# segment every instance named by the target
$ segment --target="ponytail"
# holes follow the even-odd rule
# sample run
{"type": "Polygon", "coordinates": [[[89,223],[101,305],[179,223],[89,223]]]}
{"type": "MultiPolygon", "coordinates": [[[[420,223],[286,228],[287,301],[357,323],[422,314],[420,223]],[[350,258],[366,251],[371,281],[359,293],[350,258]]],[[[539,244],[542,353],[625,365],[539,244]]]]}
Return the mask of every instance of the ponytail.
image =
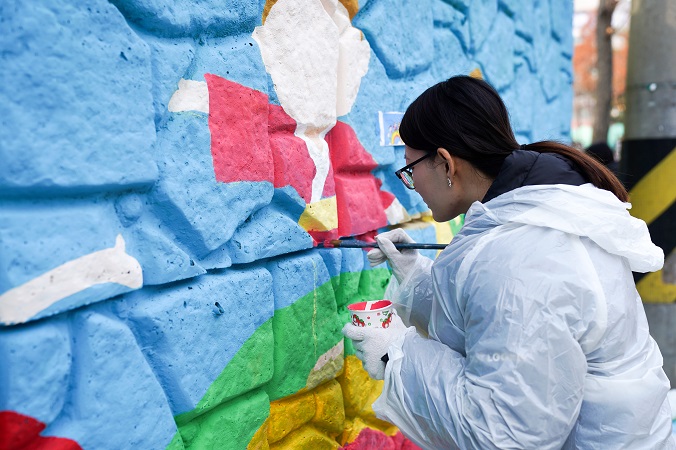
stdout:
{"type": "Polygon", "coordinates": [[[618,178],[605,166],[592,157],[580,151],[566,145],[553,141],[540,141],[538,142],[521,146],[521,148],[542,153],[556,153],[572,161],[581,172],[584,177],[596,187],[610,191],[620,200],[624,202],[629,202],[629,196],[625,188],[618,178]]]}

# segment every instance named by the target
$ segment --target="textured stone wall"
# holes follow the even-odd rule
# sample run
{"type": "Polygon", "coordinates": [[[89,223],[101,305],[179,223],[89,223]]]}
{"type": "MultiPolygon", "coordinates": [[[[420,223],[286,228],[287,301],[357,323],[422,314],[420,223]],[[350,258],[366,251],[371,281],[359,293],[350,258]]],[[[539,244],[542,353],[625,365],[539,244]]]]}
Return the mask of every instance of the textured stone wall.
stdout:
{"type": "Polygon", "coordinates": [[[0,105],[0,411],[0,428],[6,448],[112,449],[129,448],[414,448],[391,425],[376,419],[370,407],[382,385],[369,379],[340,332],[349,302],[382,298],[390,274],[385,266],[370,268],[362,250],[314,249],[317,241],[351,235],[368,236],[388,225],[404,225],[417,241],[448,242],[460,222],[433,224],[419,195],[404,188],[392,173],[403,164],[403,146],[380,146],[378,112],[401,111],[425,88],[452,75],[479,71],[505,96],[520,143],[549,138],[568,140],[571,109],[572,0],[452,0],[305,0],[253,1],[47,0],[32,2],[5,0],[0,5],[0,105]]]}

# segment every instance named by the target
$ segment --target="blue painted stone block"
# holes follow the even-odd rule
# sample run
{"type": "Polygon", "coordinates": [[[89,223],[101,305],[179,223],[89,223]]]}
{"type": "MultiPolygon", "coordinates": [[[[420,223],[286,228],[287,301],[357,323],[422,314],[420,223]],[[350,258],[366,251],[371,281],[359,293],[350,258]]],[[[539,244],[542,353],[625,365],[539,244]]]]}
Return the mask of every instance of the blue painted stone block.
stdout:
{"type": "Polygon", "coordinates": [[[550,8],[552,32],[553,37],[559,40],[563,53],[572,58],[573,46],[572,25],[574,10],[574,5],[572,1],[552,1],[550,4],[550,8]]]}
{"type": "Polygon", "coordinates": [[[371,0],[362,7],[353,20],[353,25],[362,30],[373,50],[384,66],[389,77],[398,78],[418,74],[428,68],[434,56],[432,36],[433,21],[431,5],[429,0],[421,0],[414,2],[410,2],[403,0],[371,0]]]}
{"type": "MultiPolygon", "coordinates": [[[[511,123],[514,131],[517,132],[527,133],[531,131],[533,123],[532,122],[535,111],[531,98],[533,90],[540,92],[540,87],[537,77],[533,75],[524,63],[516,68],[516,72],[515,79],[511,86],[501,94],[510,115],[511,123]]],[[[542,114],[539,110],[537,114],[542,114]]]]}
{"type": "Polygon", "coordinates": [[[146,43],[150,49],[152,66],[152,89],[155,120],[155,124],[158,129],[162,128],[168,116],[172,114],[167,109],[169,101],[174,93],[178,88],[178,83],[181,78],[188,78],[186,72],[195,59],[195,43],[193,38],[177,38],[171,39],[159,38],[150,34],[141,32],[140,36],[146,43]]]}
{"type": "Polygon", "coordinates": [[[370,55],[368,71],[361,81],[359,93],[349,114],[339,119],[352,127],[360,142],[363,146],[372,156],[379,165],[394,163],[394,157],[393,146],[380,146],[380,129],[378,115],[379,111],[387,112],[399,111],[401,95],[396,89],[395,84],[389,78],[381,62],[372,50],[370,55]]]}
{"type": "Polygon", "coordinates": [[[546,63],[547,57],[547,53],[552,47],[556,47],[556,42],[552,39],[551,32],[550,5],[550,0],[533,0],[532,7],[531,26],[536,66],[536,71],[547,70],[542,66],[546,63]]]}
{"type": "Polygon", "coordinates": [[[431,71],[435,78],[436,83],[442,81],[456,75],[465,75],[471,72],[476,64],[467,58],[461,44],[456,35],[450,30],[443,28],[435,28],[434,32],[435,54],[437,55],[431,67],[431,71]]]}
{"type": "Polygon", "coordinates": [[[51,423],[60,413],[68,394],[72,355],[71,350],[71,340],[67,321],[64,316],[24,326],[0,328],[0,410],[9,410],[33,417],[44,423],[51,423]]]}
{"type": "Polygon", "coordinates": [[[204,257],[224,244],[231,238],[234,232],[253,212],[270,203],[274,189],[270,182],[247,182],[223,183],[216,181],[210,145],[210,136],[207,117],[204,113],[188,112],[171,115],[165,129],[161,130],[156,149],[161,178],[154,192],[155,212],[183,244],[198,258],[204,257]]]}
{"type": "Polygon", "coordinates": [[[311,292],[330,280],[330,275],[322,259],[317,250],[306,253],[277,258],[269,262],[266,266],[273,278],[275,310],[287,307],[305,295],[311,292]]]}
{"type": "MultiPolygon", "coordinates": [[[[441,28],[449,30],[454,34],[461,45],[462,55],[465,58],[465,53],[470,46],[469,24],[467,20],[467,15],[459,10],[442,1],[437,1],[432,4],[433,10],[433,22],[435,28],[441,28]]],[[[438,58],[439,48],[435,46],[435,50],[438,58]]]]}
{"type": "Polygon", "coordinates": [[[504,89],[512,83],[514,79],[514,21],[502,12],[497,14],[490,34],[486,39],[476,57],[482,64],[485,70],[484,74],[485,80],[489,82],[496,90],[500,91],[504,89]]]}
{"type": "Polygon", "coordinates": [[[99,198],[86,200],[62,200],[56,208],[53,201],[39,199],[23,202],[1,202],[0,207],[0,293],[25,283],[65,263],[93,252],[113,247],[117,236],[122,230],[110,201],[99,198]]]}
{"type": "Polygon", "coordinates": [[[298,224],[298,220],[304,209],[305,203],[293,188],[289,186],[280,189],[276,189],[271,204],[256,211],[236,230],[226,246],[234,264],[248,263],[259,259],[271,257],[296,251],[311,248],[313,244],[312,237],[298,224]]]}
{"type": "Polygon", "coordinates": [[[149,205],[150,200],[147,195],[132,193],[118,197],[115,203],[115,208],[121,223],[127,228],[125,235],[127,239],[127,252],[138,260],[143,270],[143,285],[155,285],[167,283],[197,276],[206,273],[205,269],[192,257],[177,245],[172,235],[163,228],[160,219],[152,213],[152,209],[149,205]]]}
{"type": "Polygon", "coordinates": [[[250,33],[222,38],[204,38],[197,44],[195,60],[187,74],[190,79],[204,81],[204,73],[210,73],[259,91],[268,94],[268,78],[258,45],[250,33]]]}
{"type": "Polygon", "coordinates": [[[271,274],[263,269],[250,267],[245,270],[228,269],[211,273],[189,281],[155,288],[147,288],[124,297],[115,303],[115,312],[132,330],[145,357],[153,369],[165,392],[174,415],[190,411],[197,405],[209,387],[255,330],[272,317],[274,305],[271,274]]]}
{"type": "Polygon", "coordinates": [[[145,0],[113,0],[112,3],[116,5],[129,21],[155,34],[168,37],[193,36],[199,36],[203,34],[223,36],[246,32],[251,33],[255,27],[261,23],[263,2],[259,0],[255,1],[247,0],[230,0],[226,2],[219,0],[205,0],[198,3],[188,0],[171,1],[145,0]]]}
{"type": "Polygon", "coordinates": [[[41,434],[75,439],[83,448],[109,449],[130,448],[164,448],[171,440],[176,430],[176,425],[157,375],[151,370],[134,336],[127,326],[110,315],[111,301],[74,313],[72,319],[72,347],[73,363],[67,387],[68,395],[61,414],[41,434]]]}
{"type": "Polygon", "coordinates": [[[474,53],[480,50],[484,42],[492,33],[493,25],[498,9],[497,0],[474,0],[469,3],[468,15],[468,19],[471,38],[471,48],[474,53]]]}
{"type": "Polygon", "coordinates": [[[154,141],[153,101],[151,93],[151,67],[148,47],[130,28],[116,9],[105,0],[85,0],[75,3],[63,0],[38,3],[12,2],[2,7],[3,31],[0,35],[0,81],[0,102],[3,106],[0,129],[0,195],[12,196],[116,190],[126,187],[153,183],[157,177],[157,169],[149,151],[154,141]]]}

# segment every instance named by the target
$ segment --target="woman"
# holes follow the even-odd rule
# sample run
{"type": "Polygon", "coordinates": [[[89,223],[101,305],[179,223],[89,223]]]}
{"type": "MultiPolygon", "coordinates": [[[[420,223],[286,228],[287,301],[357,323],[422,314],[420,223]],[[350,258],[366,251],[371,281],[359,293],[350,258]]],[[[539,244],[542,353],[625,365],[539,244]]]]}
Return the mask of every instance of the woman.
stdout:
{"type": "Polygon", "coordinates": [[[663,252],[651,243],[645,223],[628,215],[627,192],[608,169],[581,152],[552,141],[519,146],[514,137],[505,106],[496,91],[484,81],[460,75],[429,88],[407,108],[399,130],[406,145],[406,166],[396,173],[406,185],[421,194],[437,221],[445,221],[466,212],[465,225],[433,264],[415,251],[397,251],[392,243],[411,240],[401,229],[378,235],[379,248],[367,254],[373,265],[388,260],[403,294],[403,317],[417,327],[407,328],[398,317],[388,329],[365,329],[346,325],[342,332],[353,340],[357,355],[373,378],[385,379],[384,390],[373,406],[377,416],[391,422],[422,448],[503,449],[641,449],[676,448],[671,436],[671,417],[666,395],[669,388],[658,347],[649,334],[645,315],[631,272],[657,271],[663,264],[663,252]]]}

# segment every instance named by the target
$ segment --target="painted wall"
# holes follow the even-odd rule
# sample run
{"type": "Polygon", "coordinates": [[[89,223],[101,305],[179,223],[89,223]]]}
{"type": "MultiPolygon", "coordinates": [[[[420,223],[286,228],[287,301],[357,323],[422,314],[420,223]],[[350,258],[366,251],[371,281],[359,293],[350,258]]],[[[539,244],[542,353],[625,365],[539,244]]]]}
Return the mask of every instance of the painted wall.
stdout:
{"type": "Polygon", "coordinates": [[[382,385],[369,379],[340,333],[348,302],[381,298],[390,275],[385,265],[370,269],[361,250],[315,249],[316,242],[340,236],[370,234],[389,225],[403,224],[417,241],[448,242],[457,223],[433,224],[419,195],[405,189],[392,173],[403,164],[403,146],[380,146],[378,111],[402,111],[423,89],[449,76],[479,70],[505,97],[520,143],[549,138],[568,140],[571,109],[572,1],[454,0],[341,0],[217,1],[46,0],[35,2],[4,0],[0,5],[0,105],[0,420],[1,448],[115,449],[126,448],[414,448],[394,427],[375,418],[370,406],[382,385]]]}

